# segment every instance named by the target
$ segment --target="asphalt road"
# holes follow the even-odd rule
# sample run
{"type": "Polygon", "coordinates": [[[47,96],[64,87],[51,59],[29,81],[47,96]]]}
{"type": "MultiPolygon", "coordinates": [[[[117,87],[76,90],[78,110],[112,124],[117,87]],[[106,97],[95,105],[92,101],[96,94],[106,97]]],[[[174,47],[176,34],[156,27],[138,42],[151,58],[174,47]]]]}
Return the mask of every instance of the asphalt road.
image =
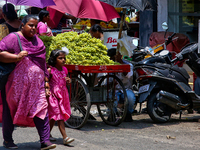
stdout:
{"type": "MultiPolygon", "coordinates": [[[[134,115],[133,117],[134,121],[130,123],[124,122],[116,127],[111,126],[104,124],[96,113],[96,121],[88,121],[86,125],[82,128],[80,130],[67,128],[66,129],[68,136],[75,138],[75,141],[68,146],[64,146],[62,143],[62,138],[57,126],[53,127],[52,135],[58,140],[55,142],[57,145],[56,150],[62,150],[66,149],[71,150],[200,150],[200,122],[197,120],[200,119],[200,114],[184,114],[181,121],[178,119],[179,115],[172,115],[172,118],[170,122],[163,124],[154,124],[147,114],[134,115]]],[[[36,128],[30,128],[16,127],[13,135],[15,142],[19,146],[19,150],[36,150],[40,149],[39,137],[37,133],[36,128]]],[[[5,149],[2,144],[3,143],[2,132],[0,132],[0,150],[4,150],[5,149]]],[[[0,123],[0,130],[2,130],[2,126],[0,123]]]]}

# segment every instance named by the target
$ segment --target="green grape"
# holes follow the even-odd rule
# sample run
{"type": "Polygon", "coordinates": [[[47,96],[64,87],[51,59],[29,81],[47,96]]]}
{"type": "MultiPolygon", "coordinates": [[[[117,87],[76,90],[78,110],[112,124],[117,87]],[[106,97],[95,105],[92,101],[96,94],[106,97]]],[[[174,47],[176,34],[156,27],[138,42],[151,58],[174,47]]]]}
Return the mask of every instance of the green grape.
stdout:
{"type": "Polygon", "coordinates": [[[90,34],[86,33],[79,34],[76,32],[64,32],[66,33],[57,34],[56,36],[52,37],[44,36],[40,36],[40,38],[43,42],[46,48],[46,59],[47,61],[49,57],[52,50],[57,49],[62,49],[62,47],[66,47],[69,49],[69,53],[66,57],[66,63],[68,64],[83,65],[87,66],[92,65],[114,65],[115,63],[114,61],[110,60],[110,59],[107,55],[107,49],[106,45],[102,44],[101,40],[100,39],[92,38],[90,34]]]}

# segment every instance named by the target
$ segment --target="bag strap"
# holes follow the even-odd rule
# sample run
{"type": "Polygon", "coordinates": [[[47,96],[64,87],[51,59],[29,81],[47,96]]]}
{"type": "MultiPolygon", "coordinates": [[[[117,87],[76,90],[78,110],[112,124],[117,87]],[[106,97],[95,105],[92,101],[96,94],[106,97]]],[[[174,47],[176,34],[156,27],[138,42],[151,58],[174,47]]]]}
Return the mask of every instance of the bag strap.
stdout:
{"type": "Polygon", "coordinates": [[[20,51],[24,51],[23,50],[19,36],[17,33],[13,32],[17,37],[18,38],[18,42],[20,47],[20,51]]]}

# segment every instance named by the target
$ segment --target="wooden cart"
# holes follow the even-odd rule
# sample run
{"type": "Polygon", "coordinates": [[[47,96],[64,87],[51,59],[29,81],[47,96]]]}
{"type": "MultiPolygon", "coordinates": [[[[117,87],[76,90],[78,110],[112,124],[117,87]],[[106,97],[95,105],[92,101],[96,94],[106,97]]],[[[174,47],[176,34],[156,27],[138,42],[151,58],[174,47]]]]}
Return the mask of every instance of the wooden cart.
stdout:
{"type": "Polygon", "coordinates": [[[121,72],[130,72],[130,65],[122,64],[124,65],[116,65],[94,66],[70,65],[64,65],[68,70],[70,77],[72,80],[71,84],[68,87],[70,100],[71,110],[71,117],[65,123],[68,127],[78,129],[84,126],[88,119],[94,120],[95,118],[90,112],[91,105],[96,105],[99,114],[101,118],[106,124],[116,126],[120,124],[124,119],[126,115],[128,102],[126,92],[123,84],[119,78],[114,74],[121,72]],[[117,90],[119,91],[120,88],[124,94],[124,101],[117,101],[117,90]]]}

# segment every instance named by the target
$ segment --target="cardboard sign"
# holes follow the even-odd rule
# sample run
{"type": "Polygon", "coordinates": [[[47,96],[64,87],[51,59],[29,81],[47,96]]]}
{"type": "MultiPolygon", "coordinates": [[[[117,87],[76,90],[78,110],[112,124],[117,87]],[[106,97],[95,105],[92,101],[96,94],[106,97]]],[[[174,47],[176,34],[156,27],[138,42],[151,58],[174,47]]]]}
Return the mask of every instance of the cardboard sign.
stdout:
{"type": "MultiPolygon", "coordinates": [[[[119,31],[108,31],[110,32],[106,32],[102,33],[104,34],[104,45],[106,45],[108,49],[113,48],[117,48],[117,43],[119,31]]],[[[126,33],[127,35],[127,31],[125,30],[126,31],[122,31],[122,33],[126,33]]]]}

